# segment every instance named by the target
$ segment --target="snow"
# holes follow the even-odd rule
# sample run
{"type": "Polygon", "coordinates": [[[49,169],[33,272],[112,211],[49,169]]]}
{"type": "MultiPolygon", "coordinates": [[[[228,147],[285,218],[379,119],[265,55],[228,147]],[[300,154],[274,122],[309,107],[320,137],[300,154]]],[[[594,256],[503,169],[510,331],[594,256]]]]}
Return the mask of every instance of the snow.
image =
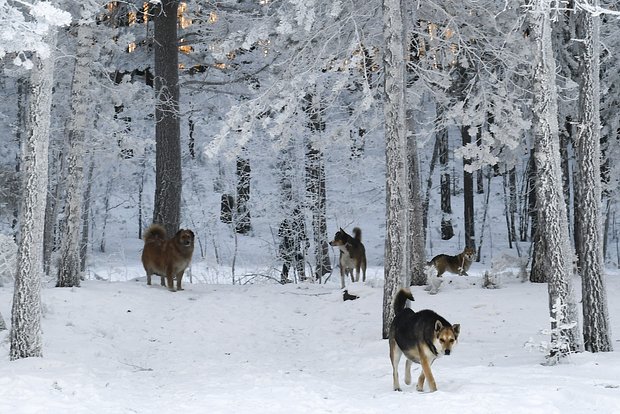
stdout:
{"type": "MultiPolygon", "coordinates": [[[[369,280],[348,286],[360,299],[343,302],[337,276],[325,284],[280,285],[267,281],[251,285],[231,285],[223,280],[219,283],[186,282],[184,291],[172,293],[157,285],[147,287],[139,261],[131,257],[115,261],[112,256],[102,256],[93,261],[89,277],[80,288],[55,288],[51,279],[42,290],[44,357],[8,361],[8,330],[0,333],[3,361],[0,365],[0,413],[290,413],[402,413],[406,412],[479,413],[620,413],[620,352],[574,354],[558,365],[546,367],[544,353],[536,348],[549,338],[540,332],[549,327],[547,285],[522,282],[513,272],[503,271],[499,289],[482,289],[483,264],[474,263],[467,277],[446,274],[438,294],[432,296],[421,287],[413,287],[413,309],[431,308],[462,328],[459,343],[452,354],[436,361],[433,368],[439,391],[432,393],[415,391],[415,386],[403,386],[403,392],[393,392],[387,340],[381,340],[382,268],[369,268],[369,280]],[[117,280],[95,280],[93,276],[117,273],[117,280]]],[[[0,311],[10,323],[11,284],[0,287],[0,311]]],[[[620,301],[610,301],[611,332],[620,332],[620,301]]],[[[608,269],[607,286],[610,293],[620,290],[620,272],[608,269]]],[[[192,275],[207,273],[207,263],[199,260],[192,265],[192,275]]],[[[417,378],[419,366],[414,364],[413,377],[417,378]]],[[[404,379],[404,363],[401,359],[400,374],[404,379]]]]}

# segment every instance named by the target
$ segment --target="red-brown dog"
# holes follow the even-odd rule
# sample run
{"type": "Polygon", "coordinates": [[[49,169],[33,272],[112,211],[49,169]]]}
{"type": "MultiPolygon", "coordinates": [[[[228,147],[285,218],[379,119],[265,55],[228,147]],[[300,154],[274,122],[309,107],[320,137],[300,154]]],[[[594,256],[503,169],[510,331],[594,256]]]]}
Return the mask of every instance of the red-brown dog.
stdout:
{"type": "Polygon", "coordinates": [[[151,285],[151,277],[153,274],[161,276],[161,285],[166,287],[165,278],[168,282],[168,288],[170,291],[183,290],[181,284],[183,275],[185,270],[190,264],[194,248],[194,233],[188,229],[181,229],[172,238],[167,239],[166,230],[160,224],[152,224],[145,232],[143,237],[144,243],[144,247],[142,255],[142,261],[147,277],[147,285],[151,285]],[[175,277],[177,282],[175,290],[174,283],[175,277]]]}

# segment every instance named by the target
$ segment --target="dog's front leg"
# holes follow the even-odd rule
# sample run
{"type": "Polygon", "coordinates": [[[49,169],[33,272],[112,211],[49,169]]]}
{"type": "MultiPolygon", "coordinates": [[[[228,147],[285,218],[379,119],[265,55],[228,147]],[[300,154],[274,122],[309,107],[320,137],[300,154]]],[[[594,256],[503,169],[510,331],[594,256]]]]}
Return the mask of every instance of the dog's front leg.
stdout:
{"type": "Polygon", "coordinates": [[[428,383],[431,392],[435,392],[437,389],[436,383],[432,373],[430,363],[427,356],[424,352],[424,350],[420,349],[420,363],[422,367],[422,373],[418,380],[418,388],[417,386],[418,391],[422,391],[423,387],[424,379],[426,379],[428,383]]]}
{"type": "Polygon", "coordinates": [[[341,263],[340,267],[341,281],[341,289],[344,289],[345,285],[345,270],[343,265],[341,263]]]}
{"type": "Polygon", "coordinates": [[[184,273],[184,271],[182,271],[178,273],[176,277],[177,281],[177,290],[179,291],[183,290],[182,286],[181,285],[182,278],[184,273]]]}
{"type": "Polygon", "coordinates": [[[174,270],[171,265],[167,270],[166,275],[168,290],[173,292],[176,291],[174,285],[174,279],[175,275],[174,270]]]}

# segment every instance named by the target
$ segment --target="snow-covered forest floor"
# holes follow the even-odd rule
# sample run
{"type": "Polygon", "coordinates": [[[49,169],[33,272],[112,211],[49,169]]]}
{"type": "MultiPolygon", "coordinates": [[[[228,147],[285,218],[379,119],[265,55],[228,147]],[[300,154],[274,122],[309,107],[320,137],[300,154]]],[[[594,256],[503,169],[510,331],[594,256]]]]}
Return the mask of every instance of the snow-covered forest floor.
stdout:
{"type": "MultiPolygon", "coordinates": [[[[420,287],[413,288],[413,309],[432,308],[453,323],[462,323],[460,341],[452,355],[437,360],[433,367],[439,390],[435,393],[418,393],[413,386],[404,386],[402,393],[393,392],[387,340],[381,340],[382,268],[369,268],[369,281],[352,285],[349,292],[359,295],[359,300],[343,302],[336,277],[327,284],[279,285],[268,279],[249,285],[186,283],[184,292],[171,293],[159,286],[147,287],[139,260],[126,261],[122,280],[94,280],[93,274],[102,275],[116,266],[101,257],[95,262],[81,288],[57,289],[51,279],[42,291],[44,357],[8,362],[8,331],[0,333],[4,363],[0,364],[0,413],[302,413],[403,413],[407,412],[478,413],[618,413],[620,408],[620,340],[614,339],[615,352],[596,354],[584,353],[573,355],[557,366],[544,366],[544,353],[537,348],[549,337],[540,331],[549,328],[546,285],[524,282],[508,271],[502,276],[500,289],[482,289],[483,265],[473,264],[469,278],[447,275],[438,295],[430,295],[420,287]]],[[[612,332],[620,333],[620,301],[614,300],[614,292],[620,291],[620,272],[609,269],[607,278],[612,332]]],[[[0,311],[10,320],[11,284],[0,288],[0,311]]],[[[195,261],[191,271],[198,275],[205,262],[195,261]]],[[[414,365],[413,377],[417,378],[420,366],[414,365]]],[[[400,375],[404,379],[404,364],[401,360],[400,375]]],[[[580,296],[578,280],[575,280],[576,295],[580,296]]]]}

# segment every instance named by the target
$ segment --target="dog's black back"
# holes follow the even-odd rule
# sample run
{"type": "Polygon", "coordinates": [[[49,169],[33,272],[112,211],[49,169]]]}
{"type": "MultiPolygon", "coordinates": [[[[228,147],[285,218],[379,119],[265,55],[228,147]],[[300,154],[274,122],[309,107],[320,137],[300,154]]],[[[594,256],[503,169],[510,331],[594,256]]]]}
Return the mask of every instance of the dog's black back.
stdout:
{"type": "Polygon", "coordinates": [[[437,352],[432,341],[435,335],[436,321],[440,321],[443,326],[452,326],[447,320],[432,310],[426,309],[416,312],[409,308],[405,308],[396,314],[393,321],[394,333],[394,337],[399,347],[404,350],[417,346],[418,343],[424,342],[435,355],[437,352]]]}

